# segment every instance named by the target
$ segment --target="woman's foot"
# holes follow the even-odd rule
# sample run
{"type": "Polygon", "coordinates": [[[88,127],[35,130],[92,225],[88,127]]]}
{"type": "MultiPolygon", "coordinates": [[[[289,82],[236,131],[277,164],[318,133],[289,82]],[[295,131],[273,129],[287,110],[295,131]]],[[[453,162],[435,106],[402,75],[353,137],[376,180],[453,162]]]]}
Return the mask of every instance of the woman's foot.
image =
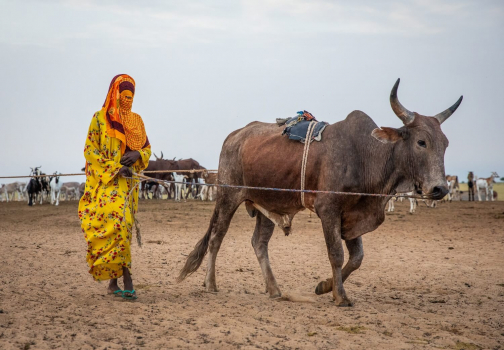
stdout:
{"type": "Polygon", "coordinates": [[[125,299],[137,299],[136,293],[133,286],[133,283],[130,272],[128,268],[123,266],[123,274],[124,290],[121,296],[125,299]]]}
{"type": "Polygon", "coordinates": [[[121,296],[122,295],[122,291],[118,285],[117,279],[111,279],[107,290],[107,294],[112,294],[121,296]]]}

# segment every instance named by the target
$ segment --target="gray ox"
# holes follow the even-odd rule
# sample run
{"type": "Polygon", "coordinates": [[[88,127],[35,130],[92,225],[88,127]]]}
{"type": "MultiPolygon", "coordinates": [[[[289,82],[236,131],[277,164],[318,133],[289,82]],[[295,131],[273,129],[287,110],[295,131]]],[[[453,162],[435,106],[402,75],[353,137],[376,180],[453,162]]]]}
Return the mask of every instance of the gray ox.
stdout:
{"type": "MultiPolygon", "coordinates": [[[[408,110],[401,105],[397,97],[398,79],[391,92],[390,101],[393,110],[405,125],[397,129],[386,127],[378,128],[371,118],[361,111],[353,111],[343,121],[327,126],[323,141],[312,143],[308,160],[306,176],[306,188],[314,190],[339,191],[367,193],[394,194],[399,186],[413,189],[434,199],[442,199],[448,191],[444,168],[444,155],[448,142],[440,126],[457,108],[461,102],[462,97],[450,108],[431,118],[408,110]]],[[[208,250],[208,262],[204,284],[207,291],[217,292],[215,265],[217,254],[235,212],[241,203],[245,202],[249,215],[257,217],[252,242],[270,297],[280,297],[281,293],[271,269],[268,254],[268,244],[277,223],[289,235],[293,216],[303,209],[299,193],[253,190],[219,187],[216,204],[207,232],[189,255],[178,277],[179,282],[198,269],[208,250]]],[[[343,283],[354,270],[358,269],[363,259],[362,235],[378,228],[385,218],[384,210],[389,197],[339,195],[318,193],[305,195],[306,207],[314,211],[321,220],[333,276],[319,283],[315,292],[321,294],[332,291],[337,306],[352,306],[344,290],[343,283]],[[349,260],[343,268],[344,254],[342,239],[349,250],[349,260]]],[[[219,182],[224,184],[299,189],[301,181],[300,174],[304,145],[280,136],[277,124],[254,122],[230,134],[224,142],[220,157],[218,173],[219,182]]]]}

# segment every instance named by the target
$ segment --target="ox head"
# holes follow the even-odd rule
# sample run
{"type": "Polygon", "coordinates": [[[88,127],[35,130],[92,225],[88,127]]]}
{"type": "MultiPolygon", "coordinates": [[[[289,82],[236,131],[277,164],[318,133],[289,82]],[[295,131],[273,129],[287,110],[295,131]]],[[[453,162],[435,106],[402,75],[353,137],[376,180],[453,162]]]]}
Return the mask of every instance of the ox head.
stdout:
{"type": "Polygon", "coordinates": [[[159,157],[154,153],[152,153],[156,159],[157,161],[162,160],[163,160],[163,153],[161,150],[161,157],[159,157]]]}
{"type": "Polygon", "coordinates": [[[433,199],[442,199],[449,191],[446,183],[444,163],[444,154],[449,142],[441,129],[441,124],[453,114],[462,101],[462,95],[454,105],[442,112],[432,117],[421,115],[415,112],[411,112],[399,102],[397,92],[400,80],[398,78],[390,94],[390,101],[393,111],[403,122],[404,126],[398,129],[385,127],[373,129],[372,136],[383,143],[394,143],[394,158],[396,167],[400,168],[409,182],[413,182],[417,193],[423,193],[433,199]]]}

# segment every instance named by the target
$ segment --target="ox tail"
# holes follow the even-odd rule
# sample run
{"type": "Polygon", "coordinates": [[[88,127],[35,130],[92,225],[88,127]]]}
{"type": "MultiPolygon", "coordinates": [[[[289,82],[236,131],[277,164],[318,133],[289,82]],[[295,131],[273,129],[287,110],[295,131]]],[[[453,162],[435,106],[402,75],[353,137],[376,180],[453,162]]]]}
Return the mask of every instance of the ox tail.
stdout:
{"type": "Polygon", "coordinates": [[[195,272],[200,266],[207,252],[211,235],[218,216],[217,208],[215,208],[207,231],[203,238],[197,243],[192,251],[187,258],[184,266],[180,272],[176,282],[181,282],[189,275],[195,272]]]}

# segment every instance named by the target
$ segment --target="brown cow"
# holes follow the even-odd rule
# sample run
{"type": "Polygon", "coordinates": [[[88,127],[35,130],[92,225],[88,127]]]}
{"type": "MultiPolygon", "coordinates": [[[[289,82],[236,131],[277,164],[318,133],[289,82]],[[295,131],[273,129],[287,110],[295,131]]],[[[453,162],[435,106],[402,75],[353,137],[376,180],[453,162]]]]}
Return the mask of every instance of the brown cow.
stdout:
{"type": "MultiPolygon", "coordinates": [[[[208,201],[213,201],[217,187],[213,186],[201,186],[199,196],[203,201],[210,200],[208,201]]],[[[201,175],[206,184],[217,184],[217,173],[213,173],[205,172],[201,175]]]]}
{"type": "MultiPolygon", "coordinates": [[[[143,172],[153,171],[171,170],[171,171],[179,169],[177,162],[174,160],[169,160],[163,159],[163,154],[161,151],[161,157],[157,157],[154,153],[156,160],[154,161],[149,161],[148,167],[143,172]]],[[[146,173],[147,176],[160,180],[173,181],[173,177],[171,172],[167,172],[165,173],[146,173]]],[[[160,198],[158,191],[159,183],[155,182],[152,184],[153,192],[153,198],[160,198]]],[[[141,196],[144,198],[148,198],[146,191],[147,187],[145,182],[142,182],[141,189],[141,196]]],[[[171,196],[171,186],[165,186],[168,193],[168,200],[171,196]]]]}
{"type": "MultiPolygon", "coordinates": [[[[326,127],[322,142],[312,142],[307,164],[306,189],[368,193],[395,194],[397,186],[413,188],[433,199],[442,199],[448,191],[444,169],[444,155],[448,142],[440,126],[457,108],[461,102],[462,97],[451,107],[432,118],[409,111],[400,104],[397,97],[398,79],[390,95],[392,109],[405,125],[400,128],[378,128],[371,118],[361,111],[354,111],[344,120],[326,127]]],[[[208,292],[217,292],[215,265],[217,254],[235,212],[243,201],[250,215],[256,217],[256,226],[252,239],[252,244],[261,268],[270,297],[279,297],[281,293],[271,269],[268,254],[268,244],[276,223],[289,235],[293,216],[303,209],[299,193],[266,191],[219,187],[216,204],[207,232],[189,255],[177,280],[181,281],[199,268],[207,251],[209,255],[204,285],[208,292]]],[[[305,195],[305,206],[320,216],[333,276],[319,284],[315,290],[318,295],[332,290],[337,306],[350,306],[351,302],[346,296],[343,283],[351,273],[359,267],[363,259],[362,235],[376,229],[385,219],[384,209],[389,197],[352,196],[319,193],[305,195]],[[344,256],[342,241],[344,239],[350,254],[347,264],[343,268],[344,256]]],[[[299,189],[301,181],[300,175],[304,145],[281,136],[281,132],[276,124],[254,122],[230,134],[224,142],[220,157],[218,172],[219,183],[224,184],[299,189]]]]}

